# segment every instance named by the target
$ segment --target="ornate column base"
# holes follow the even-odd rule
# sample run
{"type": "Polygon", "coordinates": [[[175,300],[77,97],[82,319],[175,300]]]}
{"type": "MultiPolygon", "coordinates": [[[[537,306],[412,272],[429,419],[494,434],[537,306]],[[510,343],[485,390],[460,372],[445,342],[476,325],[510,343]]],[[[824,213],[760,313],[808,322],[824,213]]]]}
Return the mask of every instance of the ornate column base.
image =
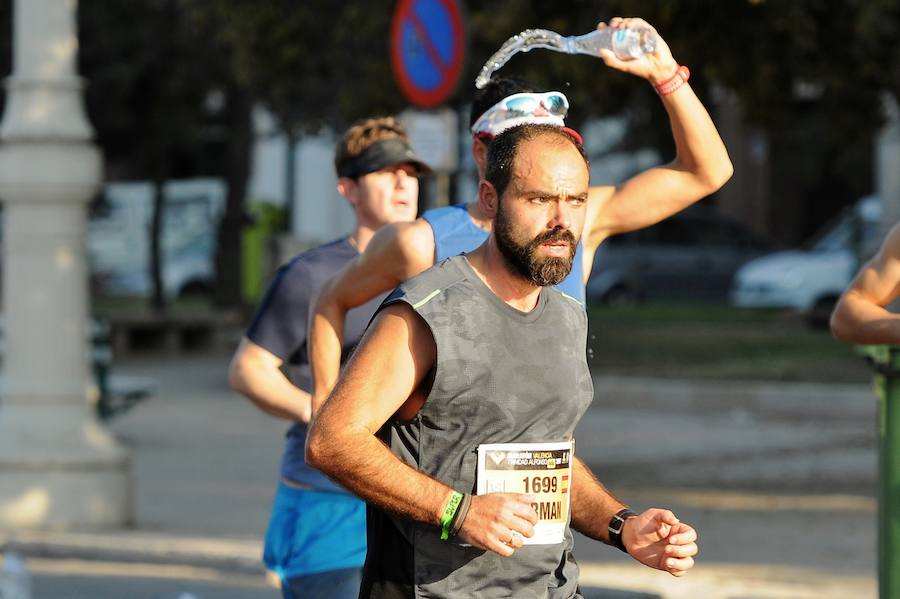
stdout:
{"type": "Polygon", "coordinates": [[[129,455],[95,421],[91,414],[78,406],[65,406],[54,403],[34,402],[34,405],[14,403],[2,406],[3,416],[0,420],[0,529],[90,529],[120,527],[130,522],[131,491],[129,455]]]}

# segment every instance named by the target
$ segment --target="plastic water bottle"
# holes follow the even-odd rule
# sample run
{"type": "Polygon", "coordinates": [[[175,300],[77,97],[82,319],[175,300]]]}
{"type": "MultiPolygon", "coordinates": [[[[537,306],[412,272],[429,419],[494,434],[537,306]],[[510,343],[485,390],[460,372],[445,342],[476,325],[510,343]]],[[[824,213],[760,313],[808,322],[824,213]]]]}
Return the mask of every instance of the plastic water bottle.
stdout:
{"type": "Polygon", "coordinates": [[[3,567],[0,571],[0,599],[31,599],[31,581],[30,576],[23,560],[17,553],[9,552],[3,556],[3,567]]]}
{"type": "Polygon", "coordinates": [[[656,35],[651,29],[644,27],[631,29],[598,29],[582,35],[566,37],[566,41],[569,46],[568,52],[597,56],[600,49],[610,50],[621,60],[632,60],[654,51],[656,46],[656,35]]]}

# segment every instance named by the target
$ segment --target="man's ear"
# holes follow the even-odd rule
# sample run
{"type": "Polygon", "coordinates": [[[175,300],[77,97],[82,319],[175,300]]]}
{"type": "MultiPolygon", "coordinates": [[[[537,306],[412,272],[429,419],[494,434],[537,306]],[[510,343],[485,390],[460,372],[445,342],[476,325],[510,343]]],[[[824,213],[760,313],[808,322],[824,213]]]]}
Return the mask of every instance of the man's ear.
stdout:
{"type": "Polygon", "coordinates": [[[489,182],[483,179],[479,181],[479,206],[484,214],[491,219],[495,218],[498,208],[499,198],[493,185],[489,182]]]}
{"type": "Polygon", "coordinates": [[[336,189],[346,199],[351,206],[355,208],[357,204],[357,194],[358,186],[356,181],[348,177],[340,177],[337,182],[336,189]]]}
{"type": "Polygon", "coordinates": [[[480,176],[484,175],[488,149],[488,145],[483,141],[477,138],[473,138],[471,150],[473,158],[475,162],[480,176]]]}

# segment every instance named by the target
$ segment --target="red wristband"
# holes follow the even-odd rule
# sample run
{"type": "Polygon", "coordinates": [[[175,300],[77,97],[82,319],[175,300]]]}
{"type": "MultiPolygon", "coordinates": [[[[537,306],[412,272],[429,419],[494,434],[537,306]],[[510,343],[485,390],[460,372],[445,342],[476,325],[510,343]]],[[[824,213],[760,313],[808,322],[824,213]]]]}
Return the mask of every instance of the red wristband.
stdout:
{"type": "Polygon", "coordinates": [[[660,96],[665,96],[671,94],[688,81],[690,74],[688,67],[684,66],[679,66],[673,76],[659,84],[653,87],[660,96]]]}

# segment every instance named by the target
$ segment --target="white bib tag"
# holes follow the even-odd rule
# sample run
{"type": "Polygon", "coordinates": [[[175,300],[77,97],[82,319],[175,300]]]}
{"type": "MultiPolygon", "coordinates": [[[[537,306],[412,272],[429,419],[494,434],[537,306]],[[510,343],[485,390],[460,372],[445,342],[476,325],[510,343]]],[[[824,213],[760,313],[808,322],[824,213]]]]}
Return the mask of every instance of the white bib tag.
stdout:
{"type": "Polygon", "coordinates": [[[477,484],[476,491],[478,495],[497,492],[533,494],[536,498],[533,506],[539,517],[533,537],[524,539],[525,545],[554,544],[563,542],[565,530],[569,517],[573,451],[573,440],[564,442],[483,444],[478,447],[477,484]]]}

